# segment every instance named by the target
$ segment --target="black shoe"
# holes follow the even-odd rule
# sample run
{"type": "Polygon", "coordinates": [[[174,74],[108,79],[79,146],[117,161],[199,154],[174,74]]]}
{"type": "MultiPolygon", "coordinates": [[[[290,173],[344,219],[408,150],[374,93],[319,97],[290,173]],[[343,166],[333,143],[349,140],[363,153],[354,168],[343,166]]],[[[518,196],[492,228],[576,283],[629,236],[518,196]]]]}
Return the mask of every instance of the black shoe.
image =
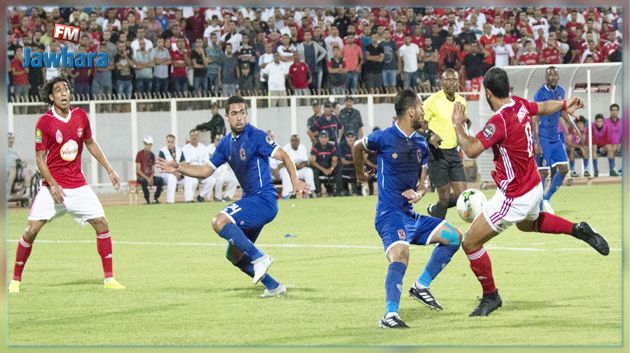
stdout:
{"type": "Polygon", "coordinates": [[[151,204],[150,200],[149,199],[145,199],[145,200],[147,204],[151,204]]]}
{"type": "Polygon", "coordinates": [[[618,177],[619,175],[614,169],[612,170],[610,170],[609,175],[611,177],[618,177]]]}
{"type": "Polygon", "coordinates": [[[153,204],[160,204],[159,200],[157,199],[156,198],[153,202],[153,204]]]}
{"type": "Polygon", "coordinates": [[[594,172],[594,177],[598,177],[599,175],[599,173],[596,169],[594,172]]]}
{"type": "Polygon", "coordinates": [[[484,295],[481,299],[479,304],[474,311],[469,314],[470,317],[483,316],[487,316],[491,313],[497,309],[502,306],[502,300],[497,290],[496,292],[488,296],[484,295]]]}
{"type": "Polygon", "coordinates": [[[379,325],[381,328],[392,329],[400,329],[409,328],[409,326],[397,316],[392,316],[390,317],[384,317],[381,321],[380,319],[379,325]]]}
{"type": "Polygon", "coordinates": [[[196,197],[196,199],[197,201],[202,203],[205,202],[205,199],[199,195],[196,197]]]}
{"type": "Polygon", "coordinates": [[[435,299],[431,292],[430,292],[428,288],[422,288],[420,289],[415,287],[415,285],[409,289],[410,298],[411,297],[433,310],[441,311],[443,308],[435,299]]]}
{"type": "Polygon", "coordinates": [[[590,177],[590,172],[588,171],[584,171],[583,176],[586,177],[590,177]]]}
{"type": "Polygon", "coordinates": [[[429,204],[427,207],[427,214],[432,217],[435,217],[432,212],[433,208],[436,205],[434,204],[429,204]]]}
{"type": "Polygon", "coordinates": [[[584,241],[596,250],[601,254],[605,256],[609,254],[609,245],[604,237],[593,230],[588,223],[584,222],[579,222],[581,223],[574,224],[572,234],[577,238],[584,241]]]}

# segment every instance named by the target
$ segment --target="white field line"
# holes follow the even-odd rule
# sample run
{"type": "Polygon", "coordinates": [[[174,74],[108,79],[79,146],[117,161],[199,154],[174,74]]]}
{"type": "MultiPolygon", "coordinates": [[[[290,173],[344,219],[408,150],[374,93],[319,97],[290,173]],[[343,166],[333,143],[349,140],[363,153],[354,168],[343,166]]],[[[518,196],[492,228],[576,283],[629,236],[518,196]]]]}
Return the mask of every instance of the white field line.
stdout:
{"type": "MultiPolygon", "coordinates": [[[[382,246],[352,245],[336,245],[314,244],[255,244],[264,248],[304,248],[341,249],[356,249],[383,250],[382,246]]],[[[129,245],[152,246],[186,246],[209,247],[225,247],[227,243],[207,243],[185,242],[150,242],[128,241],[111,241],[115,245],[129,245]]],[[[501,246],[487,245],[486,248],[490,250],[520,251],[525,252],[561,251],[568,252],[590,252],[595,250],[587,246],[579,248],[549,248],[527,247],[505,247],[501,246]]],[[[36,244],[94,244],[95,240],[36,240],[36,244]]],[[[618,248],[611,248],[610,251],[617,252],[622,250],[618,248]]],[[[19,240],[8,240],[8,242],[17,243],[19,240]]]]}

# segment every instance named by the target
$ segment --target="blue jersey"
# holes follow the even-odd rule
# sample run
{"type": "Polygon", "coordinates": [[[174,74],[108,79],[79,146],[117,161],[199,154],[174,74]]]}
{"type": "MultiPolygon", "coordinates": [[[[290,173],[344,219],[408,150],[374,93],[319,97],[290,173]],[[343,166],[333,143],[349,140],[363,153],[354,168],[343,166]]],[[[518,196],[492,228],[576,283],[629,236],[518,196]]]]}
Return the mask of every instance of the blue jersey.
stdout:
{"type": "Polygon", "coordinates": [[[277,194],[272,182],[269,166],[269,159],[276,151],[279,147],[265,132],[249,124],[247,124],[242,132],[238,136],[233,137],[232,133],[227,134],[220,142],[215,152],[210,159],[211,166],[216,170],[218,167],[227,162],[233,170],[243,190],[243,197],[252,196],[257,194],[268,193],[277,194]]]}
{"type": "Polygon", "coordinates": [[[411,189],[416,190],[419,179],[421,168],[427,164],[429,150],[426,140],[415,132],[407,137],[395,122],[391,127],[381,131],[372,132],[362,140],[366,148],[377,153],[378,170],[377,174],[378,192],[377,215],[386,211],[400,211],[409,215],[413,214],[413,207],[402,194],[406,190],[411,189]]]}
{"type": "MultiPolygon", "coordinates": [[[[559,111],[550,115],[541,116],[539,124],[539,136],[541,141],[554,142],[559,139],[558,131],[559,121],[561,115],[561,111],[559,111]]],[[[534,102],[542,102],[550,100],[563,100],[565,96],[564,90],[560,85],[556,86],[555,90],[551,90],[545,83],[536,93],[534,97],[534,102]]]]}

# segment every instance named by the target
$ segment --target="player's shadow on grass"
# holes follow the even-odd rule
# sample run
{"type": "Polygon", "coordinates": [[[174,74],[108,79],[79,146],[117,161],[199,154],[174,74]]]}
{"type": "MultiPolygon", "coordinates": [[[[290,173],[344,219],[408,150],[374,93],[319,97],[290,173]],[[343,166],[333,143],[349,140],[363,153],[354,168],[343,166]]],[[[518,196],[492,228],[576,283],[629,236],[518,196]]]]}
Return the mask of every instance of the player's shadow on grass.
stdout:
{"type": "Polygon", "coordinates": [[[84,286],[88,285],[90,286],[97,285],[101,285],[102,287],[102,282],[94,279],[95,278],[91,278],[89,279],[84,279],[67,282],[58,282],[52,283],[48,286],[54,287],[79,286],[84,286]]]}
{"type": "MultiPolygon", "coordinates": [[[[257,297],[262,294],[264,290],[264,286],[252,286],[250,287],[244,287],[222,288],[214,288],[206,290],[206,292],[210,292],[217,293],[217,292],[229,294],[233,297],[240,298],[248,298],[257,297]]],[[[297,295],[300,293],[313,293],[318,291],[313,288],[295,287],[291,286],[287,288],[287,296],[297,295]]]]}

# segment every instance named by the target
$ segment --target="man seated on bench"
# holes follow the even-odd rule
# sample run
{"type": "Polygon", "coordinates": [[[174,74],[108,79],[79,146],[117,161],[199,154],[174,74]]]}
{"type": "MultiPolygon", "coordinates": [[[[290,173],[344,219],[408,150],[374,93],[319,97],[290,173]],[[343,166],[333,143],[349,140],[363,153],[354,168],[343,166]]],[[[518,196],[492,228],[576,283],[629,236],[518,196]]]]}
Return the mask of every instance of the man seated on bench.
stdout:
{"type": "MultiPolygon", "coordinates": [[[[284,146],[283,148],[287,153],[295,165],[296,166],[298,178],[305,181],[309,188],[309,191],[314,191],[315,189],[314,174],[312,169],[308,165],[308,159],[307,151],[304,145],[300,143],[300,140],[297,134],[293,134],[290,139],[290,143],[284,146]]],[[[279,174],[282,181],[282,195],[283,199],[287,199],[291,196],[292,186],[289,173],[280,162],[279,174]]],[[[311,192],[309,195],[314,196],[311,192]]]]}
{"type": "Polygon", "coordinates": [[[8,157],[7,164],[8,184],[10,188],[9,193],[9,198],[16,197],[26,197],[26,191],[29,189],[33,174],[31,170],[26,169],[27,165],[26,161],[22,159],[14,148],[15,141],[15,137],[14,133],[10,132],[8,134],[8,157]]]}
{"type": "Polygon", "coordinates": [[[327,194],[336,196],[339,191],[338,189],[335,194],[334,189],[340,168],[337,168],[338,158],[338,153],[334,143],[330,142],[327,130],[321,130],[318,137],[319,142],[313,145],[310,154],[310,159],[314,174],[315,190],[317,197],[321,197],[321,186],[322,181],[326,187],[327,194]]]}

